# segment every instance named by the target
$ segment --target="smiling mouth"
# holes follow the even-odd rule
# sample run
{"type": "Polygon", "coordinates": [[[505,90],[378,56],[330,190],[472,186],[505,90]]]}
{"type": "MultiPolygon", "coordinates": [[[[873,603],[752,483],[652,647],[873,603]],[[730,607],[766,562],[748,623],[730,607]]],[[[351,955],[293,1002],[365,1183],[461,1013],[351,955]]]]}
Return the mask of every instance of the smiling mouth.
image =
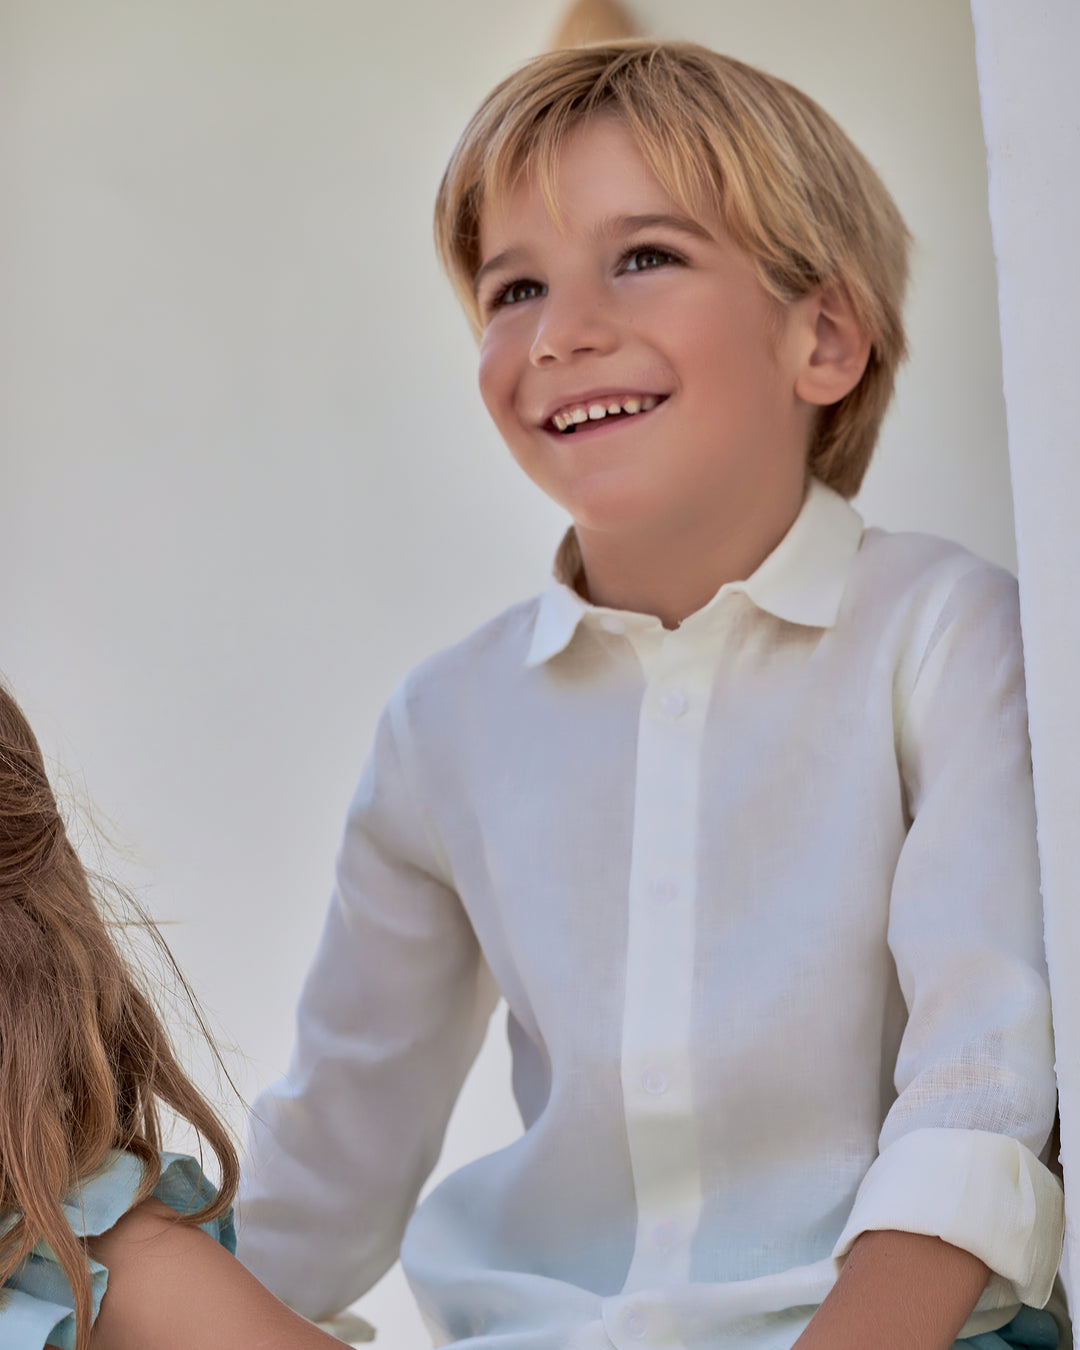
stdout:
{"type": "Polygon", "coordinates": [[[596,400],[585,403],[570,404],[554,413],[547,423],[547,428],[563,434],[573,434],[579,426],[628,418],[651,411],[666,399],[666,395],[643,394],[596,400]]]}

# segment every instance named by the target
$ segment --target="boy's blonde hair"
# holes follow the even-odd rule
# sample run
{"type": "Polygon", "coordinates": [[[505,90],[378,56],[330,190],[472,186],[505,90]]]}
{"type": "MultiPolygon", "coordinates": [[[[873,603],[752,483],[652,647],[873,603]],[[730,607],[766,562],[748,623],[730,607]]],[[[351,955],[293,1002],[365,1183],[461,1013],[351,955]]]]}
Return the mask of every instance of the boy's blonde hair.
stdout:
{"type": "Polygon", "coordinates": [[[906,348],[901,311],[907,279],[910,236],[892,199],[873,168],[825,111],[794,87],[759,70],[695,44],[635,39],[549,53],[534,59],[497,86],[474,114],[453,153],[439,188],[435,211],[436,247],[475,331],[482,327],[472,284],[480,263],[480,218],[484,203],[504,197],[526,173],[533,175],[556,218],[555,175],[561,146],[570,130],[597,113],[616,117],[629,128],[652,172],[676,203],[699,219],[719,219],[734,242],[755,259],[763,286],[782,305],[826,284],[844,291],[872,348],[867,369],[857,386],[840,403],[821,409],[807,459],[811,472],[847,497],[855,493],[864,477],[906,348]]]}

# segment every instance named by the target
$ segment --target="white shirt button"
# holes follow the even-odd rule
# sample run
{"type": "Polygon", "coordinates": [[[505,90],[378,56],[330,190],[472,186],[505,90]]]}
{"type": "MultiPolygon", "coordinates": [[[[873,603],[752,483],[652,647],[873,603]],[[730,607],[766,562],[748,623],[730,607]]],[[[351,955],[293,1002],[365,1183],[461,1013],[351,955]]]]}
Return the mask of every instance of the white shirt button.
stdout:
{"type": "Polygon", "coordinates": [[[674,689],[668,689],[661,694],[659,700],[659,707],[666,716],[676,718],[684,714],[688,706],[688,700],[682,691],[674,689]]]}
{"type": "Polygon", "coordinates": [[[599,624],[602,629],[609,633],[617,635],[621,635],[625,633],[625,622],[614,615],[602,615],[599,620],[599,624]]]}
{"type": "Polygon", "coordinates": [[[638,1308],[630,1308],[623,1313],[621,1321],[622,1328],[627,1335],[633,1339],[639,1340],[644,1338],[648,1329],[646,1317],[638,1308]]]}
{"type": "Polygon", "coordinates": [[[651,884],[650,895],[654,903],[661,906],[669,904],[674,901],[678,893],[678,888],[674,882],[668,879],[658,879],[651,884]]]}
{"type": "Polygon", "coordinates": [[[642,1075],[641,1084],[645,1091],[651,1095],[660,1095],[666,1092],[669,1086],[668,1074],[659,1066],[654,1065],[647,1068],[642,1075]]]}

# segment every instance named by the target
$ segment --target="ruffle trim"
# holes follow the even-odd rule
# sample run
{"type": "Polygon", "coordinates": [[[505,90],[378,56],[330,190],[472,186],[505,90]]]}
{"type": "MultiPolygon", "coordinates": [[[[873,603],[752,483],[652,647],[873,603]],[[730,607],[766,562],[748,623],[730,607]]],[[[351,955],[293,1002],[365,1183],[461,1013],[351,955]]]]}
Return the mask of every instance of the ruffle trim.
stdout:
{"type": "MultiPolygon", "coordinates": [[[[48,1343],[64,1350],[75,1350],[75,1322],[71,1289],[49,1246],[41,1241],[21,1269],[5,1283],[0,1300],[0,1342],[6,1350],[42,1350],[48,1343]]],[[[133,1155],[115,1150],[106,1166],[71,1192],[61,1205],[75,1235],[82,1237],[96,1236],[108,1231],[131,1207],[142,1181],[142,1166],[133,1155]]],[[[196,1159],[185,1154],[161,1153],[162,1172],[152,1194],[180,1214],[206,1206],[216,1193],[196,1159]]],[[[235,1252],[236,1237],[231,1210],[222,1217],[199,1226],[230,1252],[235,1252]]],[[[95,1319],[108,1282],[107,1268],[89,1258],[93,1312],[95,1319]]],[[[0,1218],[0,1233],[10,1228],[19,1216],[9,1213],[0,1218]]]]}

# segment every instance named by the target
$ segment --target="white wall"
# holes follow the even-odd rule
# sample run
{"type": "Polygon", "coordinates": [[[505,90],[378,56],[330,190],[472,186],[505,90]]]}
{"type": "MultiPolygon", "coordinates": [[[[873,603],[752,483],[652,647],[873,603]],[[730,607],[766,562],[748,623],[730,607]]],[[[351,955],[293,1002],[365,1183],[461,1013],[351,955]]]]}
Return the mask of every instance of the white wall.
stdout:
{"type": "MultiPolygon", "coordinates": [[[[1075,80],[1075,54],[1080,48],[1080,10],[1072,0],[1052,0],[1022,14],[1007,0],[973,0],[982,106],[990,170],[990,207],[999,281],[1005,393],[1016,505],[1021,604],[1050,982],[1054,1011],[1066,1217],[1062,1273],[1071,1309],[1080,1308],[1080,1226],[1077,1199],[1080,1170],[1080,990],[1076,978],[1076,955],[1080,947],[1080,915],[1075,904],[1080,786],[1075,747],[1080,743],[1080,611],[1076,606],[1075,545],[1080,466],[1076,453],[1080,398],[1076,374],[1080,353],[1080,261],[1076,249],[1080,194],[1075,168],[1080,159],[1080,99],[1075,80]]],[[[1080,1318],[1074,1318],[1074,1344],[1080,1347],[1080,1318]]]]}
{"type": "MultiPolygon", "coordinates": [[[[0,14],[0,424],[4,457],[0,514],[4,670],[46,741],[125,849],[109,866],[138,883],[215,1022],[245,1095],[281,1070],[290,1044],[292,1005],[321,921],[341,820],[381,703],[411,664],[541,584],[562,521],[509,464],[473,390],[473,347],[429,246],[430,205],[442,163],[472,105],[512,64],[539,49],[559,10],[555,0],[399,0],[381,7],[363,0],[7,0],[0,14]]],[[[920,242],[910,324],[914,355],[860,505],[875,522],[947,532],[1006,565],[1014,562],[983,152],[968,9],[963,0],[729,0],[638,0],[637,13],[660,33],[699,39],[793,79],[826,103],[883,172],[920,242]]],[[[513,1129],[500,1021],[452,1124],[442,1169],[502,1143],[513,1129]]],[[[362,1305],[397,1350],[427,1344],[394,1275],[362,1305]]]]}

